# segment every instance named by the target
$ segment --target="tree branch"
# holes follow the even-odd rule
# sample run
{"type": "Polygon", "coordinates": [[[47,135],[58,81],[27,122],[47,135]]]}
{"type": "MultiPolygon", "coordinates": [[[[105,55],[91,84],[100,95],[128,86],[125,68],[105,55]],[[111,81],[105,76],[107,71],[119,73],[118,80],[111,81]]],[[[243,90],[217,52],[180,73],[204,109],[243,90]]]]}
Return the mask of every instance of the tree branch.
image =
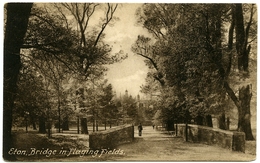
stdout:
{"type": "Polygon", "coordinates": [[[149,60],[152,64],[154,68],[158,71],[158,66],[157,65],[152,58],[149,57],[144,55],[141,53],[136,53],[136,54],[141,56],[149,60]]]}
{"type": "Polygon", "coordinates": [[[226,81],[224,82],[224,86],[226,90],[226,92],[227,92],[229,96],[237,107],[240,108],[240,102],[236,96],[234,92],[230,87],[228,83],[226,81]]]}
{"type": "Polygon", "coordinates": [[[113,14],[114,14],[118,6],[118,4],[116,4],[116,5],[113,10],[113,6],[112,5],[111,7],[109,3],[106,5],[108,5],[108,9],[106,13],[106,21],[102,24],[101,29],[95,41],[94,46],[95,47],[99,41],[102,34],[106,27],[112,19],[113,18],[113,14]]]}

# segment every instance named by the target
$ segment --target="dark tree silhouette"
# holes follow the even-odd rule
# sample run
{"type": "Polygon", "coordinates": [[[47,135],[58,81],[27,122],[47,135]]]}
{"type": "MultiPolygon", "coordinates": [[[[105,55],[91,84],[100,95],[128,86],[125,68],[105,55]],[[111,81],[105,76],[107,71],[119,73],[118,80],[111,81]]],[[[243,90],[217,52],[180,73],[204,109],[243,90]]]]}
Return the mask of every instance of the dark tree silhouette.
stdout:
{"type": "Polygon", "coordinates": [[[25,35],[27,28],[28,21],[32,7],[32,3],[8,3],[6,6],[7,12],[7,16],[5,29],[4,44],[4,99],[3,122],[3,156],[5,160],[13,160],[16,158],[12,155],[9,155],[8,152],[12,146],[12,137],[11,133],[12,123],[12,112],[14,104],[15,95],[17,90],[17,82],[19,71],[21,66],[20,53],[20,48],[23,43],[23,39],[25,35]]]}

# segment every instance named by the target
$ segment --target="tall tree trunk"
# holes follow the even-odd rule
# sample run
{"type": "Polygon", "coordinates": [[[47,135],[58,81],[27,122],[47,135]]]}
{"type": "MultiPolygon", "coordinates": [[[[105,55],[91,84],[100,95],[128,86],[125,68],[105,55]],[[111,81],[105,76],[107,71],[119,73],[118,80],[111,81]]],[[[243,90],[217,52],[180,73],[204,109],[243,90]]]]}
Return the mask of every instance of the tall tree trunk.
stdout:
{"type": "Polygon", "coordinates": [[[206,115],[205,120],[206,126],[211,127],[213,127],[212,116],[210,115],[206,115]]]}
{"type": "Polygon", "coordinates": [[[235,104],[238,109],[238,130],[241,132],[245,132],[246,140],[254,140],[251,128],[250,113],[250,103],[252,94],[251,93],[250,86],[248,85],[245,87],[244,85],[239,91],[239,98],[236,97],[234,92],[233,91],[229,86],[227,82],[226,81],[224,85],[226,89],[228,94],[235,104]]]}
{"type": "Polygon", "coordinates": [[[34,113],[30,113],[30,118],[33,128],[33,130],[37,130],[36,125],[35,119],[35,115],[32,114],[34,113]]]}
{"type": "Polygon", "coordinates": [[[249,85],[245,86],[244,86],[239,89],[239,99],[241,102],[241,108],[239,109],[238,126],[238,131],[245,132],[246,138],[246,140],[254,140],[254,139],[251,128],[251,124],[250,117],[251,119],[250,107],[250,103],[252,95],[251,90],[249,85]]]}
{"type": "Polygon", "coordinates": [[[203,116],[199,115],[196,117],[196,124],[199,125],[203,125],[203,118],[204,120],[203,116]]]}
{"type": "Polygon", "coordinates": [[[36,123],[37,122],[33,121],[32,120],[33,130],[37,130],[36,123]]]}
{"type": "Polygon", "coordinates": [[[46,119],[44,115],[41,115],[39,118],[39,133],[46,133],[46,125],[45,122],[46,124],[46,119]]]}
{"type": "Polygon", "coordinates": [[[96,120],[96,131],[98,131],[98,120],[96,120]]]}
{"type": "Polygon", "coordinates": [[[12,128],[12,112],[14,104],[15,96],[17,89],[17,81],[21,65],[20,56],[20,48],[23,43],[23,39],[27,29],[28,21],[32,6],[32,3],[7,3],[7,19],[5,28],[4,47],[4,99],[3,104],[4,102],[3,115],[3,158],[10,161],[15,160],[15,155],[9,155],[8,152],[13,145],[11,130],[12,128]]]}
{"type": "Polygon", "coordinates": [[[168,120],[166,124],[167,130],[168,131],[174,131],[174,121],[172,120],[168,120]]]}
{"type": "Polygon", "coordinates": [[[226,124],[226,117],[225,113],[222,113],[222,114],[218,116],[218,124],[220,129],[226,130],[227,129],[226,124]]]}
{"type": "MultiPolygon", "coordinates": [[[[249,59],[249,55],[251,47],[248,43],[249,34],[249,30],[252,22],[253,10],[251,10],[251,13],[249,21],[245,29],[244,25],[244,21],[242,4],[236,4],[235,7],[235,20],[236,42],[236,49],[238,57],[238,69],[241,74],[245,74],[249,75],[248,66],[249,59]]],[[[251,93],[251,87],[252,86],[248,85],[246,86],[242,86],[239,90],[239,95],[238,102],[239,100],[239,105],[237,105],[239,117],[238,124],[238,130],[246,133],[246,140],[254,140],[251,128],[250,116],[250,103],[252,94],[251,93]]]]}
{"type": "MultiPolygon", "coordinates": [[[[61,131],[61,111],[60,104],[60,100],[58,100],[58,133],[62,132],[61,131]]],[[[58,96],[58,98],[59,98],[59,97],[58,96]]],[[[49,118],[49,117],[48,116],[48,118],[49,118]]]]}
{"type": "Polygon", "coordinates": [[[88,134],[87,120],[87,118],[81,118],[81,133],[84,134],[88,134]]]}
{"type": "Polygon", "coordinates": [[[236,4],[235,7],[235,22],[236,40],[236,47],[238,58],[238,69],[241,71],[243,71],[243,64],[244,46],[245,40],[244,23],[243,12],[242,8],[242,4],[236,4]]]}
{"type": "Polygon", "coordinates": [[[62,130],[65,131],[65,130],[69,130],[69,118],[66,116],[63,120],[62,126],[62,130]]]}

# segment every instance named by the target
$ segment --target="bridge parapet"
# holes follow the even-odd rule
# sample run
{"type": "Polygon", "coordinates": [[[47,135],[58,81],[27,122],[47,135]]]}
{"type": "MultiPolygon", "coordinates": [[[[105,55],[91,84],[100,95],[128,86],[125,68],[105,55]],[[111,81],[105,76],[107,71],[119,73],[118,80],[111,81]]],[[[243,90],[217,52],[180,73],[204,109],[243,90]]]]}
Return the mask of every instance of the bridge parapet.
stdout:
{"type": "Polygon", "coordinates": [[[121,125],[123,126],[118,126],[114,128],[109,129],[104,131],[100,131],[94,132],[89,135],[89,147],[92,149],[112,149],[116,147],[117,145],[129,142],[132,142],[134,139],[134,126],[132,125],[121,125]]]}
{"type": "MultiPolygon", "coordinates": [[[[233,151],[236,151],[245,152],[245,133],[241,132],[234,131],[222,130],[217,128],[205,127],[207,126],[193,125],[189,124],[188,127],[188,141],[201,143],[205,143],[209,145],[214,145],[229,149],[233,151]]],[[[178,135],[182,136],[185,140],[186,139],[185,130],[185,124],[178,124],[178,135]]]]}

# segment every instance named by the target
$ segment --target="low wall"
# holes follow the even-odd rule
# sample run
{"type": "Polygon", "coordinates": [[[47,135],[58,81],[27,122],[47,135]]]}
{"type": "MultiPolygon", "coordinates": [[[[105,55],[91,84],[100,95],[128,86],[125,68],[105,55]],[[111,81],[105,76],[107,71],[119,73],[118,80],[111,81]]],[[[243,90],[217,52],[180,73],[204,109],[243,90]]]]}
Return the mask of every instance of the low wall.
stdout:
{"type": "Polygon", "coordinates": [[[118,126],[114,128],[109,129],[104,131],[100,131],[94,132],[89,135],[89,147],[92,149],[112,149],[116,147],[117,145],[129,142],[132,142],[134,139],[134,126],[130,125],[121,125],[123,126],[118,126]]]}
{"type": "MultiPolygon", "coordinates": [[[[206,126],[192,125],[188,124],[188,141],[194,142],[205,143],[209,145],[214,145],[229,149],[235,151],[245,152],[245,134],[242,132],[231,131],[223,130],[215,128],[207,127],[206,126]]],[[[178,135],[184,137],[182,138],[186,139],[185,128],[185,124],[179,124],[178,127],[178,135]]]]}

